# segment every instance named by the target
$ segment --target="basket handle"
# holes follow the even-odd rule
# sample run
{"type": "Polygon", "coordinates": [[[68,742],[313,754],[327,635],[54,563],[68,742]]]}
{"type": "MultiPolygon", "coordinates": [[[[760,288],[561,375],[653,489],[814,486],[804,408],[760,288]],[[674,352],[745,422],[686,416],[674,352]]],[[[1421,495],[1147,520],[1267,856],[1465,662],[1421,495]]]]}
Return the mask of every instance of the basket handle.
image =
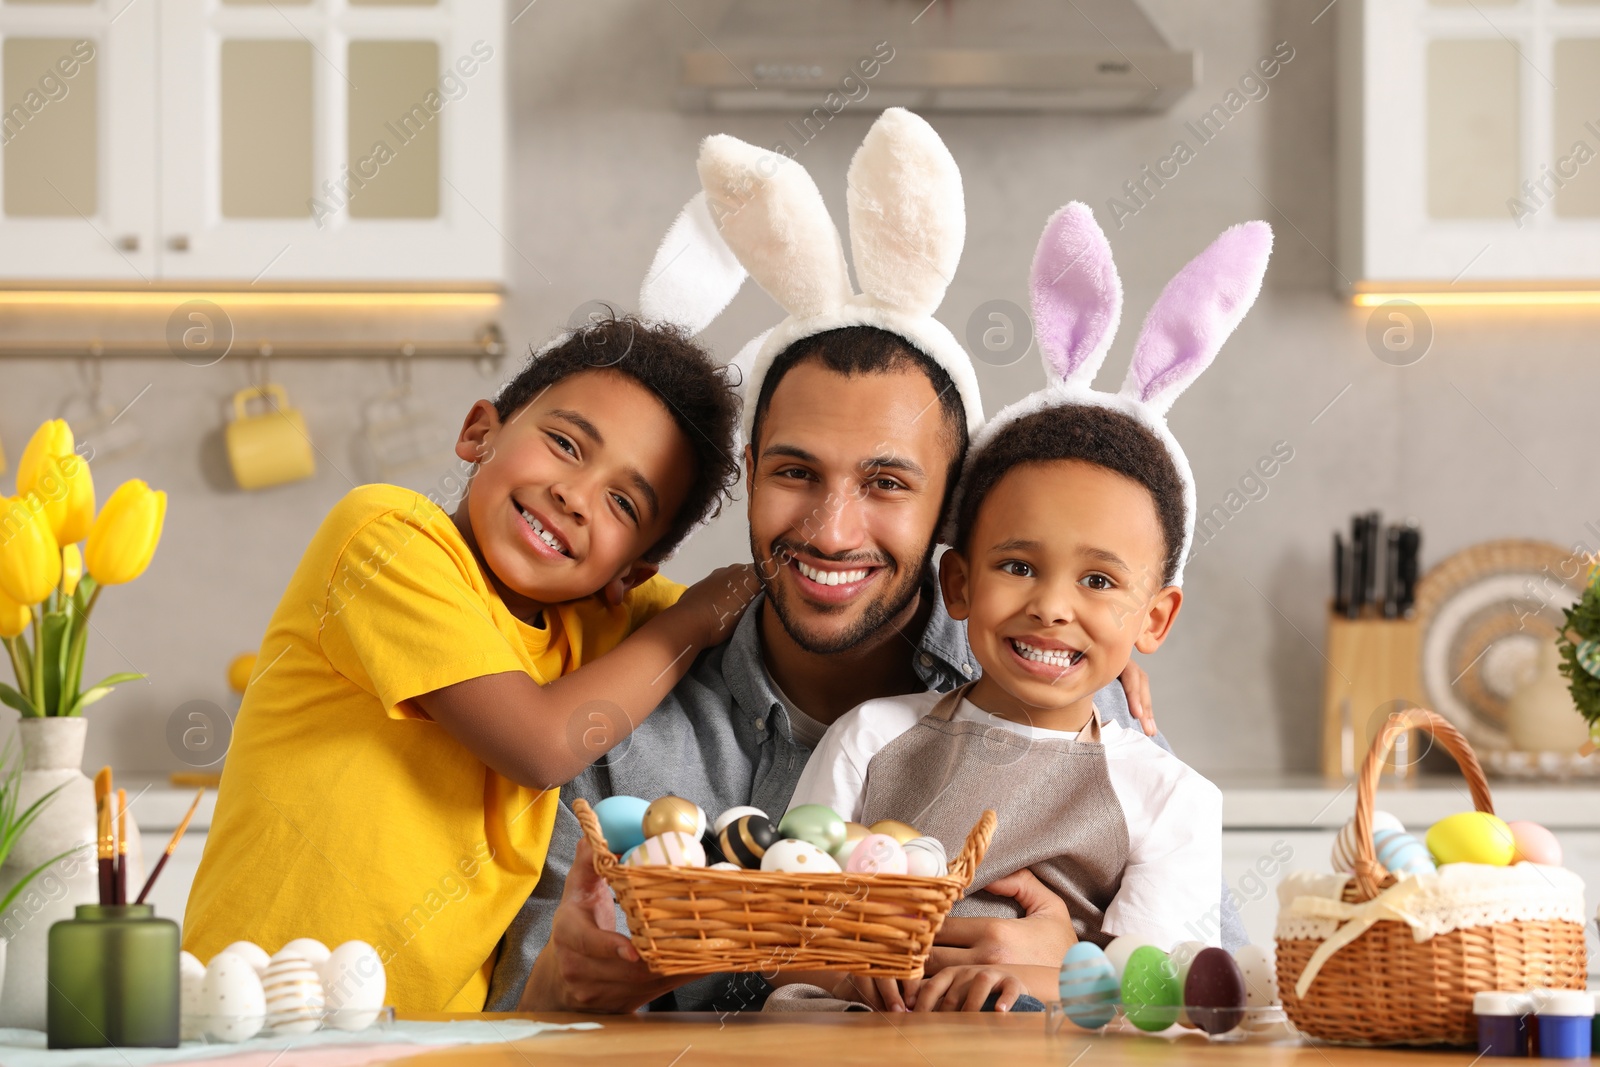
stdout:
{"type": "Polygon", "coordinates": [[[1466,779],[1477,811],[1493,815],[1494,809],[1485,775],[1470,745],[1462,734],[1443,717],[1432,711],[1414,707],[1391,713],[1374,739],[1360,774],[1355,815],[1356,852],[1355,871],[1358,886],[1365,899],[1371,899],[1395,879],[1378,863],[1372,838],[1372,817],[1376,791],[1383,768],[1396,739],[1408,730],[1419,729],[1439,741],[1456,762],[1466,779]]]}
{"type": "Polygon", "coordinates": [[[960,881],[963,889],[970,886],[994,835],[997,825],[996,813],[992,810],[986,810],[970,832],[961,851],[948,869],[947,877],[960,881]]]}
{"type": "Polygon", "coordinates": [[[573,800],[572,809],[589,844],[594,855],[593,864],[596,874],[604,879],[616,872],[619,866],[618,859],[610,850],[601,831],[598,819],[588,802],[580,797],[573,800]]]}

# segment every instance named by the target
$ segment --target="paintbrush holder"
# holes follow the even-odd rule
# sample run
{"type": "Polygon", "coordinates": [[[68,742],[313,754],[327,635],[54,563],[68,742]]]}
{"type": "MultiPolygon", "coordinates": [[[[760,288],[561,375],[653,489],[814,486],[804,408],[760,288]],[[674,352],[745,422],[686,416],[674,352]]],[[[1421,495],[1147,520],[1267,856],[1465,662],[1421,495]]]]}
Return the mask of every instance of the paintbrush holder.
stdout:
{"type": "MultiPolygon", "coordinates": [[[[1354,619],[1330,610],[1325,651],[1325,679],[1323,701],[1322,770],[1328,779],[1353,778],[1362,760],[1391,714],[1409,707],[1426,707],[1420,675],[1420,632],[1415,619],[1387,618],[1373,612],[1354,619]]],[[[1415,774],[1419,754],[1414,731],[1407,731],[1388,752],[1385,773],[1408,778],[1415,774]]]]}
{"type": "Polygon", "coordinates": [[[49,931],[47,1020],[48,1048],[179,1047],[180,1033],[179,927],[172,921],[155,917],[153,905],[79,905],[74,919],[55,923],[49,931]]]}

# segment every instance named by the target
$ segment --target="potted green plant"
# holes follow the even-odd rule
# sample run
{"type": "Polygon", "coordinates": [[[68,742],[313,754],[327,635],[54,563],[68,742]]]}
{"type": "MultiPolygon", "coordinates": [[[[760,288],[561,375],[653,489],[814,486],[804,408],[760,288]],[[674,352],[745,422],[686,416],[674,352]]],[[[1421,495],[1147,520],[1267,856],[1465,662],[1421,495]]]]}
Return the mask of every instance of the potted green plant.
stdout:
{"type": "Polygon", "coordinates": [[[1592,566],[1588,587],[1577,603],[1565,610],[1566,625],[1558,641],[1562,660],[1561,671],[1568,678],[1574,703],[1589,725],[1590,739],[1584,750],[1586,754],[1600,748],[1600,560],[1592,566]]]}
{"type": "MultiPolygon", "coordinates": [[[[21,810],[22,758],[14,753],[10,737],[0,751],[0,865],[4,864],[22,835],[65,785],[57,786],[21,810]]],[[[78,849],[69,849],[24,873],[0,898],[0,997],[3,993],[7,939],[5,935],[16,900],[33,880],[53,864],[70,855],[78,849]]]]}

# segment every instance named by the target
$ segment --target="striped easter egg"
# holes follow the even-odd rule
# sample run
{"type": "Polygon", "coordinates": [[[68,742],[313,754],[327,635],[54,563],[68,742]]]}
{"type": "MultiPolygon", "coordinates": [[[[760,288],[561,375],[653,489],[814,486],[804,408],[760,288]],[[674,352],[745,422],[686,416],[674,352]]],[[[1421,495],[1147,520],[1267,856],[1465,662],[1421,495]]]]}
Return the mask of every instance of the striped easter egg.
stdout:
{"type": "Polygon", "coordinates": [[[1385,829],[1374,832],[1374,845],[1379,863],[1399,878],[1432,871],[1437,869],[1426,847],[1412,835],[1399,831],[1385,829]]]}
{"type": "Polygon", "coordinates": [[[324,991],[318,972],[308,960],[297,956],[280,954],[271,961],[261,977],[267,1012],[266,1026],[275,1031],[285,1033],[309,1033],[319,1029],[324,1005],[324,991]]]}
{"type": "MultiPolygon", "coordinates": [[[[1355,821],[1353,817],[1341,829],[1336,838],[1331,855],[1332,869],[1337,873],[1353,873],[1355,865],[1356,849],[1355,821]]],[[[1373,811],[1371,826],[1374,834],[1380,830],[1404,831],[1403,825],[1397,817],[1385,811],[1373,811]]]]}
{"type": "Polygon", "coordinates": [[[1077,942],[1066,952],[1059,974],[1059,994],[1063,1012],[1077,1025],[1086,1029],[1098,1029],[1113,1020],[1116,1006],[1120,999],[1120,984],[1109,960],[1098,946],[1089,942],[1077,942]]]}
{"type": "Polygon", "coordinates": [[[658,835],[650,837],[623,856],[623,863],[632,866],[706,867],[706,856],[703,848],[696,838],[683,831],[668,831],[658,835]]]}

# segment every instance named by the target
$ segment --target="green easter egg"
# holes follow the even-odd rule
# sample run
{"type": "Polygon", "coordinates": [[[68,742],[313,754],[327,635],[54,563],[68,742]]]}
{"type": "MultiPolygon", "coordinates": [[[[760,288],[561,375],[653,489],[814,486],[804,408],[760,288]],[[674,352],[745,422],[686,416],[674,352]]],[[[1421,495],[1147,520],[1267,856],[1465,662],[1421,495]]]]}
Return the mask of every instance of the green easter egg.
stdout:
{"type": "Polygon", "coordinates": [[[1182,1000],[1182,991],[1177,968],[1167,953],[1153,946],[1146,945],[1138,948],[1130,955],[1124,969],[1121,991],[1122,1002],[1129,1021],[1142,1030],[1154,1032],[1166,1029],[1176,1022],[1182,1000]]]}
{"type": "Polygon", "coordinates": [[[1491,814],[1473,811],[1453,814],[1435,823],[1426,834],[1426,846],[1438,865],[1461,862],[1507,867],[1511,863],[1515,849],[1514,835],[1506,822],[1491,814]]]}
{"type": "Polygon", "coordinates": [[[805,841],[830,854],[844,843],[847,833],[845,821],[829,807],[819,804],[805,804],[792,809],[784,816],[779,824],[780,837],[805,841]]]}

